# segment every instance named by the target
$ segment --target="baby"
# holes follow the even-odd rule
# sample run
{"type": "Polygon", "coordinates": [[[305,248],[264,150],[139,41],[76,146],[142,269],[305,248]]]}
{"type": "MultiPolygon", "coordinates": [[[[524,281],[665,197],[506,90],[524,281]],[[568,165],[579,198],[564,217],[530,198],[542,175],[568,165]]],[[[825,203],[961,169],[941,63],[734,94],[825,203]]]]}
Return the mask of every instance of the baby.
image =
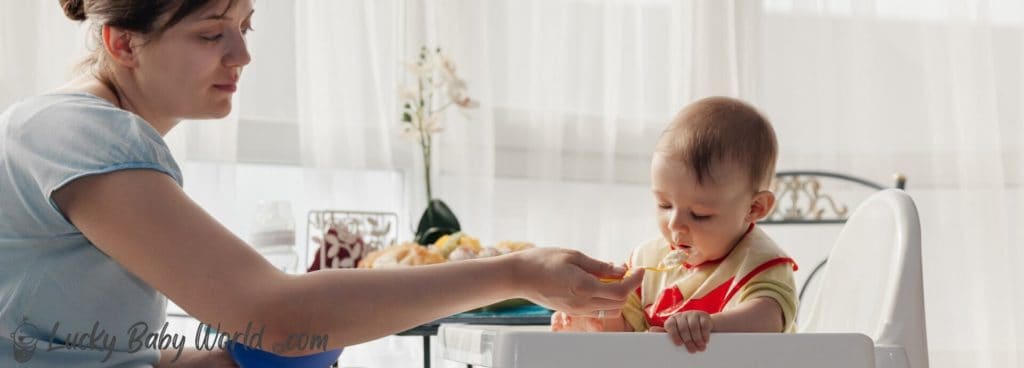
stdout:
{"type": "Polygon", "coordinates": [[[796,264],[754,223],[770,213],[775,201],[774,194],[768,188],[774,174],[778,146],[772,126],[756,109],[740,100],[722,97],[712,97],[695,102],[679,112],[659,138],[652,161],[651,177],[661,237],[643,244],[633,251],[626,267],[647,269],[643,283],[623,306],[621,315],[610,317],[571,316],[559,311],[552,316],[552,331],[641,331],[666,332],[676,345],[685,345],[690,353],[705,351],[711,332],[793,332],[797,301],[793,276],[796,264]]]}

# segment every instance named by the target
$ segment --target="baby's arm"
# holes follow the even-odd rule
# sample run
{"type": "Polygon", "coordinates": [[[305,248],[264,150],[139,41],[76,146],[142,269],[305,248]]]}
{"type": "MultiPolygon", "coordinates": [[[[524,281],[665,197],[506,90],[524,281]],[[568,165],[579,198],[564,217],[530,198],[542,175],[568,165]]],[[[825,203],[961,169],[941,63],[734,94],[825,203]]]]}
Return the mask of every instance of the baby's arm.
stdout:
{"type": "Polygon", "coordinates": [[[784,319],[781,308],[774,299],[767,297],[758,297],[743,302],[730,310],[713,314],[698,310],[692,310],[675,314],[669,317],[665,322],[663,327],[652,327],[651,332],[665,332],[676,346],[685,346],[689,353],[704,352],[710,339],[710,332],[781,332],[784,325],[784,319]]]}
{"type": "Polygon", "coordinates": [[[736,308],[714,314],[711,317],[715,332],[783,332],[784,324],[784,317],[782,309],[775,299],[768,297],[758,297],[739,304],[736,308]]]}
{"type": "Polygon", "coordinates": [[[734,307],[714,315],[715,331],[732,332],[783,332],[792,331],[797,308],[798,298],[794,285],[792,269],[789,264],[781,264],[770,268],[758,275],[739,291],[735,298],[738,298],[738,304],[734,307]]]}

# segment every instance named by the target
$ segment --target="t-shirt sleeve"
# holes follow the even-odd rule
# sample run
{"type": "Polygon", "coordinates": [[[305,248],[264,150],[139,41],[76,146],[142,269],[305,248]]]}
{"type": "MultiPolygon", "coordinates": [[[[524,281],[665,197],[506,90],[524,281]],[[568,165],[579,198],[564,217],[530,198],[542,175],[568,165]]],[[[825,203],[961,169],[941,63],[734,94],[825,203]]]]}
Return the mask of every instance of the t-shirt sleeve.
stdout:
{"type": "Polygon", "coordinates": [[[139,169],[153,170],[168,175],[181,187],[182,181],[180,170],[164,141],[157,131],[135,114],[93,100],[69,101],[46,108],[16,128],[14,141],[18,146],[13,152],[29,186],[49,202],[55,211],[61,212],[52,200],[53,193],[79,178],[122,170],[139,169]]]}
{"type": "MultiPolygon", "coordinates": [[[[642,286],[629,294],[626,303],[623,308],[622,315],[627,324],[636,332],[645,332],[649,327],[647,323],[643,308],[641,296],[642,286]]],[[[633,249],[625,265],[631,269],[639,264],[643,264],[642,254],[644,253],[645,247],[649,247],[651,242],[647,242],[633,249]]]]}
{"type": "Polygon", "coordinates": [[[624,306],[622,312],[623,317],[627,324],[636,332],[643,332],[647,331],[648,327],[639,296],[639,289],[634,292],[630,293],[624,306]]]}
{"type": "Polygon", "coordinates": [[[783,263],[771,267],[754,276],[738,293],[739,303],[761,297],[766,297],[775,300],[782,309],[784,322],[784,332],[795,332],[795,317],[797,309],[798,298],[796,293],[792,265],[788,263],[783,263]]]}

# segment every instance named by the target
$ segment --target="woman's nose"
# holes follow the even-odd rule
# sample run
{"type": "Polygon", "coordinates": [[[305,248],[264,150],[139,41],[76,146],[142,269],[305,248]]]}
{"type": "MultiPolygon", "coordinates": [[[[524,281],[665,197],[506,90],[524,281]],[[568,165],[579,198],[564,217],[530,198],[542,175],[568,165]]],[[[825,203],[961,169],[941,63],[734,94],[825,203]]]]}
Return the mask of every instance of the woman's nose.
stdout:
{"type": "Polygon", "coordinates": [[[247,43],[244,36],[239,33],[237,33],[233,39],[224,57],[224,62],[226,66],[233,67],[240,67],[245,66],[251,62],[251,56],[247,48],[247,43]]]}

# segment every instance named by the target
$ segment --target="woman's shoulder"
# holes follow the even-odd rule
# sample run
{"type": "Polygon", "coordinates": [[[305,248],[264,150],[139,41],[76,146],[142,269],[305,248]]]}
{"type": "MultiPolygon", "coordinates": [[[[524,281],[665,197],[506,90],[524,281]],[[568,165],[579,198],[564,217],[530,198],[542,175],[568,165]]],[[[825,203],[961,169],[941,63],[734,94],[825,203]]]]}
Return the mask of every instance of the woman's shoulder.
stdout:
{"type": "Polygon", "coordinates": [[[180,172],[169,149],[160,134],[148,123],[136,114],[119,108],[102,98],[85,93],[66,93],[62,92],[31,97],[16,104],[0,115],[0,157],[17,158],[9,160],[10,164],[38,176],[55,176],[62,181],[88,173],[106,172],[118,168],[153,167],[169,173],[180,183],[180,172]]]}
{"type": "Polygon", "coordinates": [[[22,134],[43,133],[50,134],[81,129],[96,131],[126,129],[135,129],[147,123],[133,113],[118,108],[105,99],[87,93],[71,92],[59,92],[29,97],[11,106],[5,114],[6,133],[17,136],[22,134]]]}
{"type": "Polygon", "coordinates": [[[114,150],[129,151],[161,151],[168,150],[162,137],[150,124],[134,113],[118,108],[105,99],[87,93],[63,92],[35,96],[24,100],[9,108],[0,118],[0,133],[9,144],[29,151],[44,150],[51,150],[58,147],[71,152],[98,152],[114,150]]]}

